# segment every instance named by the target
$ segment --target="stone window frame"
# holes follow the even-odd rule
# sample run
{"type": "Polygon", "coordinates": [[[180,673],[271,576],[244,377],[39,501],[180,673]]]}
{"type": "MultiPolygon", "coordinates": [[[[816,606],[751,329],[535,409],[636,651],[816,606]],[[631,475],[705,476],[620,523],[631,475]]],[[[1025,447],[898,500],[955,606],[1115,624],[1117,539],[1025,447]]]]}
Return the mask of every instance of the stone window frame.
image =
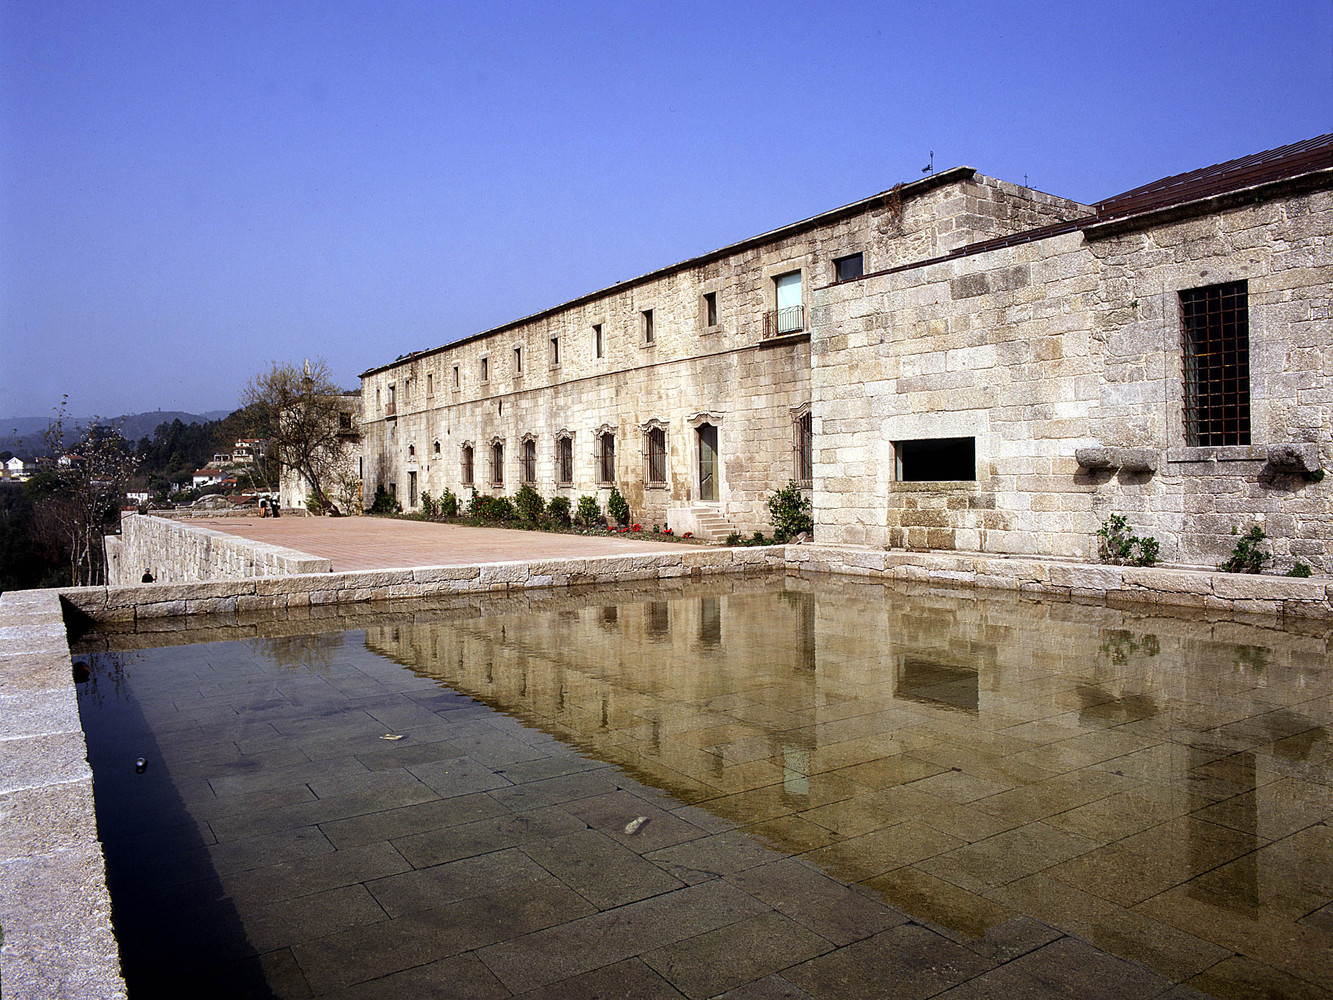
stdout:
{"type": "Polygon", "coordinates": [[[513,346],[513,368],[512,377],[515,379],[520,379],[524,376],[523,357],[523,344],[518,344],[513,346]]]}
{"type": "Polygon", "coordinates": [[[648,307],[639,309],[639,340],[641,349],[650,349],[655,347],[657,342],[657,326],[654,306],[650,305],[648,307]]]}
{"type": "Polygon", "coordinates": [[[715,279],[700,283],[698,298],[698,329],[701,336],[717,334],[722,331],[722,305],[721,294],[725,284],[719,279],[715,279]],[[708,324],[708,299],[712,295],[714,306],[714,323],[708,324]]]}
{"type": "Polygon", "coordinates": [[[685,424],[697,433],[688,435],[690,439],[687,445],[689,466],[688,470],[691,496],[699,485],[699,470],[700,454],[698,442],[698,431],[703,424],[710,424],[718,430],[719,443],[717,455],[716,480],[717,499],[709,503],[723,503],[729,495],[729,490],[725,489],[724,465],[722,448],[725,414],[720,411],[705,409],[689,414],[685,419],[685,424]]]}
{"type": "Polygon", "coordinates": [[[461,366],[458,364],[453,364],[453,377],[452,388],[454,392],[461,392],[461,366]]]}
{"type": "Polygon", "coordinates": [[[562,362],[560,350],[560,342],[561,338],[559,333],[549,337],[548,340],[550,347],[550,363],[549,367],[552,369],[559,369],[562,362]]]}
{"type": "Polygon", "coordinates": [[[475,445],[470,439],[462,443],[460,447],[460,480],[462,487],[475,487],[475,445]]]}
{"type": "Polygon", "coordinates": [[[812,404],[808,401],[791,409],[793,439],[793,479],[801,490],[813,490],[814,441],[812,404]],[[808,436],[804,433],[804,426],[808,423],[810,429],[808,436]],[[809,475],[803,475],[807,470],[807,463],[809,475]]]}
{"type": "Polygon", "coordinates": [[[505,482],[504,474],[505,454],[505,439],[500,436],[493,436],[490,441],[490,464],[488,480],[491,488],[503,489],[505,482]]]}
{"type": "Polygon", "coordinates": [[[574,484],[574,450],[575,432],[562,427],[554,436],[554,471],[555,487],[560,488],[571,488],[574,484]],[[561,473],[565,472],[564,461],[568,457],[568,477],[563,477],[561,473]],[[567,449],[567,454],[561,449],[567,449]]]}
{"type": "Polygon", "coordinates": [[[525,433],[520,440],[520,471],[519,475],[520,485],[535,486],[537,479],[537,455],[536,436],[530,433],[525,433]]]}
{"type": "Polygon", "coordinates": [[[434,393],[433,372],[429,370],[426,374],[426,398],[430,399],[434,398],[434,393]]]}
{"type": "Polygon", "coordinates": [[[479,367],[480,381],[483,383],[488,383],[490,379],[489,362],[489,354],[482,354],[479,359],[479,367]]]}
{"type": "Polygon", "coordinates": [[[762,269],[762,287],[764,318],[764,333],[765,337],[784,336],[796,336],[809,332],[809,276],[814,272],[810,261],[805,255],[769,264],[762,269]],[[802,326],[800,330],[784,334],[777,334],[777,279],[798,272],[801,277],[801,292],[802,326]]]}
{"type": "Polygon", "coordinates": [[[664,490],[669,488],[670,479],[669,422],[655,417],[640,425],[643,468],[643,482],[646,489],[664,490]],[[662,442],[662,475],[660,479],[654,479],[652,475],[652,437],[655,432],[660,433],[662,442]]]}
{"type": "Polygon", "coordinates": [[[605,362],[607,358],[607,346],[606,323],[604,318],[600,318],[598,321],[590,324],[590,330],[592,334],[592,354],[594,362],[605,362]]]}
{"type": "Polygon", "coordinates": [[[616,457],[615,439],[616,435],[615,428],[608,423],[603,423],[593,432],[594,466],[594,477],[596,484],[600,487],[610,487],[615,485],[616,457]],[[608,462],[605,450],[606,440],[610,438],[611,450],[609,464],[610,477],[605,476],[608,471],[608,462]]]}

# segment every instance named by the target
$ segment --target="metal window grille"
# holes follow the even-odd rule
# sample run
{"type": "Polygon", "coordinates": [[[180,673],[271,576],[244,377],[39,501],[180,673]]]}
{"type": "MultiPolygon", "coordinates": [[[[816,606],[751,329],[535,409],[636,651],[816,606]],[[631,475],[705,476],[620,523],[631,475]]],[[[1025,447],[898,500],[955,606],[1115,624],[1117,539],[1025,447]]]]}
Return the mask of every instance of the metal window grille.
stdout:
{"type": "Polygon", "coordinates": [[[496,485],[502,485],[504,481],[503,467],[504,463],[504,447],[502,443],[497,442],[492,445],[491,453],[492,465],[492,483],[496,485]]]}
{"type": "Polygon", "coordinates": [[[461,472],[463,485],[470,486],[474,484],[474,455],[472,447],[464,447],[462,450],[462,465],[461,472]]]}
{"type": "Polygon", "coordinates": [[[614,434],[607,432],[598,436],[597,441],[598,445],[597,454],[598,482],[605,484],[613,483],[615,479],[615,449],[614,434]]]}
{"type": "Polygon", "coordinates": [[[813,448],[812,417],[811,413],[806,413],[797,421],[796,434],[796,479],[799,486],[808,488],[812,486],[813,480],[813,448]]]}
{"type": "Polygon", "coordinates": [[[558,481],[562,484],[573,483],[573,454],[572,439],[565,437],[557,440],[557,453],[558,481]]]}
{"type": "Polygon", "coordinates": [[[534,441],[525,441],[522,446],[521,465],[522,482],[526,484],[533,484],[536,480],[536,447],[534,441]]]}
{"type": "Polygon", "coordinates": [[[648,452],[648,482],[654,484],[664,484],[666,480],[666,438],[665,429],[655,427],[649,429],[647,436],[648,452]]]}
{"type": "Polygon", "coordinates": [[[1184,418],[1187,446],[1247,445],[1251,443],[1248,308],[1247,282],[1242,281],[1180,291],[1184,377],[1184,418]]]}

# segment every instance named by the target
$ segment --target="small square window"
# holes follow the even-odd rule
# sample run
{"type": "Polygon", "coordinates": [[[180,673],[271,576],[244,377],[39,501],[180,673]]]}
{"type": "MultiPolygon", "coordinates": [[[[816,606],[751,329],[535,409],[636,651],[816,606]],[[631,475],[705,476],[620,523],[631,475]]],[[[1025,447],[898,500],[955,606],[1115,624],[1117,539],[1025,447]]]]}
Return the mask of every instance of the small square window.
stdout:
{"type": "Polygon", "coordinates": [[[642,310],[641,317],[642,341],[644,345],[652,345],[655,341],[654,315],[652,309],[642,310]]]}
{"type": "Polygon", "coordinates": [[[833,260],[835,272],[835,282],[842,282],[863,276],[864,271],[863,266],[863,253],[857,253],[833,260]]]}
{"type": "Polygon", "coordinates": [[[712,329],[718,325],[717,292],[709,292],[704,294],[705,327],[712,329]]]}

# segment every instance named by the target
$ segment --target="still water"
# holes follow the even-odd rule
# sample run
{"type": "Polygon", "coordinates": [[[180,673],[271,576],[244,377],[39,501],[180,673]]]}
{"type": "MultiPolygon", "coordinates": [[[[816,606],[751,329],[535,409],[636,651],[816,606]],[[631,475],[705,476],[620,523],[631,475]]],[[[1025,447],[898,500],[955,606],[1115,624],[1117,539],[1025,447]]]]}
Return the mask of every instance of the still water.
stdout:
{"type": "Polygon", "coordinates": [[[655,591],[572,594],[381,615],[329,633],[317,621],[254,627],[254,637],[123,649],[152,637],[90,641],[76,663],[117,925],[131,996],[173,995],[199,981],[228,996],[507,996],[562,984],[570,997],[645,977],[688,996],[709,996],[779,975],[814,996],[868,995],[855,975],[875,967],[868,943],[929,934],[930,996],[1071,935],[1160,977],[1214,995],[1324,996],[1333,968],[1333,688],[1328,633],[994,596],[782,579],[655,591]]]}

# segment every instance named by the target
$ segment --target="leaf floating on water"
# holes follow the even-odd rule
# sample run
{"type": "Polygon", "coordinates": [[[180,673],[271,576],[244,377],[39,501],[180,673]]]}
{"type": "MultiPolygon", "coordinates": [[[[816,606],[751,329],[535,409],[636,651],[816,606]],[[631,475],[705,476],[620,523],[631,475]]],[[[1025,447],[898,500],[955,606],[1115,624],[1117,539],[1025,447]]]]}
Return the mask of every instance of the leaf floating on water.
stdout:
{"type": "Polygon", "coordinates": [[[628,835],[635,835],[648,821],[648,817],[644,816],[638,816],[625,826],[624,833],[628,835]]]}
{"type": "Polygon", "coordinates": [[[378,738],[383,740],[387,740],[394,741],[402,739],[406,737],[404,735],[386,734],[378,738]]]}

